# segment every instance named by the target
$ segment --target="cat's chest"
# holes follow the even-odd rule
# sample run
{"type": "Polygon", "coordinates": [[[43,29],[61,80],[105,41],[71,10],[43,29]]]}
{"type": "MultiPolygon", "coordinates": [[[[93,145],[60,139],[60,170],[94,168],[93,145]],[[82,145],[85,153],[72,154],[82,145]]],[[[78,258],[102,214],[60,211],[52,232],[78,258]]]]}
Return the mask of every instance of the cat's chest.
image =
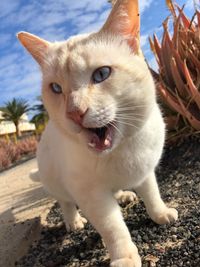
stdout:
{"type": "MultiPolygon", "coordinates": [[[[110,153],[106,156],[95,156],[94,153],[89,153],[87,148],[82,148],[77,144],[69,140],[58,138],[59,142],[55,142],[55,138],[47,138],[44,136],[43,141],[40,145],[38,161],[40,161],[40,169],[47,178],[42,180],[48,185],[50,180],[52,188],[61,187],[61,189],[67,188],[80,187],[94,184],[95,187],[101,185],[112,190],[124,189],[126,188],[135,187],[141,183],[147,173],[152,170],[156,163],[159,155],[155,155],[155,149],[150,149],[148,144],[138,145],[142,142],[133,142],[132,140],[124,145],[122,149],[110,153]]],[[[55,137],[51,130],[51,136],[55,137]]]]}
{"type": "Polygon", "coordinates": [[[123,189],[125,189],[138,186],[143,180],[144,179],[146,174],[151,168],[151,161],[152,160],[148,159],[148,155],[145,155],[145,152],[141,151],[141,149],[135,149],[131,146],[130,146],[123,150],[122,150],[120,154],[119,154],[110,161],[110,164],[105,166],[104,173],[105,177],[110,180],[111,185],[115,188],[116,187],[123,189]]]}
{"type": "Polygon", "coordinates": [[[133,145],[129,144],[120,151],[111,154],[105,157],[96,157],[90,154],[86,154],[76,153],[76,157],[73,158],[66,155],[68,163],[69,161],[68,167],[71,166],[71,170],[72,176],[76,177],[80,177],[80,183],[85,182],[93,183],[94,181],[98,184],[109,188],[113,190],[123,189],[137,186],[141,182],[145,175],[151,167],[151,161],[148,157],[147,153],[143,153],[143,149],[133,145]]]}

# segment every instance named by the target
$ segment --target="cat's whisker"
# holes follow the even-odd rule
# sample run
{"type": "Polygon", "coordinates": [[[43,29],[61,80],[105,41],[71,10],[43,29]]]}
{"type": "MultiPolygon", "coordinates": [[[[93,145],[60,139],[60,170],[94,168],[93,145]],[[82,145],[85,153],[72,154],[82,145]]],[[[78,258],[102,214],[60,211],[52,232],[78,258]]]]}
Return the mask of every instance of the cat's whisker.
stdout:
{"type": "Polygon", "coordinates": [[[142,111],[142,109],[130,108],[124,108],[122,109],[117,109],[116,112],[121,113],[125,114],[123,113],[132,114],[136,113],[139,114],[144,114],[140,111],[142,111]]]}
{"type": "Polygon", "coordinates": [[[143,116],[138,116],[134,114],[129,116],[130,115],[122,114],[117,114],[114,116],[124,118],[131,119],[131,120],[135,118],[145,120],[145,117],[143,116]]]}
{"type": "Polygon", "coordinates": [[[124,111],[122,112],[126,111],[124,112],[129,111],[137,111],[142,110],[142,108],[130,107],[126,108],[128,107],[124,108],[117,108],[118,111],[124,111]]]}
{"type": "Polygon", "coordinates": [[[135,125],[131,123],[126,122],[119,120],[114,120],[115,122],[126,125],[133,127],[137,129],[138,129],[140,128],[135,125]]]}
{"type": "MultiPolygon", "coordinates": [[[[131,110],[133,111],[129,110],[127,111],[125,110],[123,111],[117,110],[116,113],[124,115],[131,115],[136,116],[134,115],[138,116],[136,115],[146,117],[147,116],[147,112],[143,112],[145,113],[138,111],[140,110],[131,110]]],[[[149,110],[148,114],[152,111],[150,110],[149,110]]]]}
{"type": "Polygon", "coordinates": [[[142,114],[134,113],[126,113],[116,112],[116,116],[120,116],[130,118],[135,118],[133,117],[140,118],[146,118],[146,116],[142,114]]]}
{"type": "Polygon", "coordinates": [[[118,103],[116,104],[120,107],[129,106],[133,107],[132,106],[140,107],[147,106],[147,104],[145,104],[141,103],[136,105],[136,103],[134,103],[128,99],[126,99],[123,101],[122,102],[123,99],[120,99],[118,103]]]}
{"type": "Polygon", "coordinates": [[[127,102],[126,100],[126,103],[121,103],[123,104],[117,103],[119,104],[113,103],[110,104],[106,107],[108,108],[116,106],[118,110],[119,108],[120,110],[125,109],[134,109],[147,107],[147,105],[136,105],[131,102],[127,102]]]}
{"type": "Polygon", "coordinates": [[[145,105],[147,104],[139,103],[136,105],[136,103],[133,103],[135,102],[128,100],[130,99],[123,99],[125,100],[121,99],[117,102],[118,107],[119,106],[123,106],[121,107],[126,106],[147,106],[145,105]]]}
{"type": "Polygon", "coordinates": [[[136,117],[137,118],[143,118],[146,116],[140,116],[140,114],[136,114],[132,113],[133,114],[123,113],[116,113],[116,116],[127,117],[128,118],[132,118],[136,117]]]}
{"type": "Polygon", "coordinates": [[[137,105],[134,103],[126,101],[125,103],[119,103],[117,104],[119,108],[120,107],[144,107],[148,105],[144,104],[141,104],[137,105]]]}
{"type": "Polygon", "coordinates": [[[126,113],[116,112],[116,115],[119,116],[127,117],[132,118],[136,117],[139,118],[143,118],[147,117],[142,114],[132,113],[126,113]]]}
{"type": "Polygon", "coordinates": [[[112,122],[108,123],[115,128],[118,133],[119,133],[122,138],[123,136],[123,134],[122,133],[116,125],[112,122]]]}
{"type": "Polygon", "coordinates": [[[121,123],[122,122],[123,123],[127,123],[136,125],[140,125],[144,123],[144,121],[142,120],[130,120],[119,118],[115,118],[121,123]]]}
{"type": "Polygon", "coordinates": [[[116,119],[120,119],[124,121],[131,122],[135,122],[133,121],[140,122],[144,122],[144,120],[137,118],[132,118],[120,117],[116,116],[116,119]]]}

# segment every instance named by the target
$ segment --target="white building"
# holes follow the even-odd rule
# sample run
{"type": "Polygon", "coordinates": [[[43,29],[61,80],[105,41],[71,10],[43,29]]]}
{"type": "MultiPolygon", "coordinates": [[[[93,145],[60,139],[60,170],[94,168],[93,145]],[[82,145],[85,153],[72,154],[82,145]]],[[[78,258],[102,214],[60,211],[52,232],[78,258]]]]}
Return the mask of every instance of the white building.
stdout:
{"type": "MultiPolygon", "coordinates": [[[[15,133],[16,132],[16,128],[13,122],[9,121],[1,121],[2,118],[3,120],[2,111],[0,111],[0,136],[2,135],[15,133]]],[[[23,114],[20,121],[19,128],[21,132],[30,131],[34,131],[35,129],[35,124],[29,122],[28,117],[26,114],[23,114]]]]}

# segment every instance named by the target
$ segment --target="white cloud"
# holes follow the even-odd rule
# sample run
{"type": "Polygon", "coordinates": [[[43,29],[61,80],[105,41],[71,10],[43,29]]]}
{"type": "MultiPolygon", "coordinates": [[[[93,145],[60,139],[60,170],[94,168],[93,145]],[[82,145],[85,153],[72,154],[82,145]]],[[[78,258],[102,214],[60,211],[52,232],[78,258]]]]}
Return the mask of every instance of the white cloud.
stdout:
{"type": "Polygon", "coordinates": [[[150,6],[153,0],[139,0],[140,12],[141,13],[143,13],[145,10],[146,9],[150,6]]]}
{"type": "Polygon", "coordinates": [[[194,8],[197,4],[198,6],[198,1],[196,0],[187,0],[186,3],[185,8],[189,10],[190,11],[194,10],[194,8]]]}
{"type": "Polygon", "coordinates": [[[6,47],[11,39],[11,34],[7,33],[0,33],[0,49],[6,47]]]}
{"type": "Polygon", "coordinates": [[[145,47],[147,45],[148,41],[148,34],[143,34],[145,35],[141,35],[140,40],[141,47],[145,47]]]}
{"type": "Polygon", "coordinates": [[[93,22],[98,19],[97,17],[97,13],[93,12],[94,13],[88,13],[87,15],[83,14],[77,17],[75,22],[78,29],[83,29],[87,26],[94,23],[93,22]]]}
{"type": "Polygon", "coordinates": [[[80,34],[85,33],[89,33],[94,32],[101,28],[103,24],[103,23],[102,21],[98,21],[92,24],[88,24],[88,26],[83,29],[81,29],[78,33],[80,34]]]}
{"type": "MultiPolygon", "coordinates": [[[[33,99],[40,93],[40,73],[36,63],[34,63],[30,56],[26,53],[15,38],[15,31],[23,30],[32,32],[50,41],[59,41],[67,38],[71,35],[79,33],[97,31],[102,26],[109,14],[111,6],[106,0],[51,0],[31,1],[7,0],[1,2],[0,17],[1,21],[0,26],[1,31],[0,36],[1,43],[0,48],[5,50],[5,53],[1,53],[0,68],[0,79],[3,86],[0,90],[1,97],[0,102],[8,100],[12,97],[20,97],[29,99],[33,99]]],[[[140,9],[142,14],[150,5],[152,0],[140,0],[140,9]]],[[[143,34],[141,38],[142,47],[147,44],[147,35],[143,34]]]]}
{"type": "Polygon", "coordinates": [[[100,14],[99,18],[98,16],[99,21],[104,21],[105,22],[108,17],[108,16],[110,12],[110,10],[108,9],[106,10],[100,14]]]}
{"type": "Polygon", "coordinates": [[[1,1],[0,16],[0,18],[2,18],[8,15],[9,13],[10,15],[12,11],[13,13],[19,5],[19,3],[20,2],[11,0],[7,0],[5,1],[1,1]]]}
{"type": "Polygon", "coordinates": [[[93,11],[98,11],[102,9],[106,6],[106,2],[105,0],[101,0],[95,1],[88,0],[88,3],[86,9],[87,13],[89,10],[90,12],[93,11]]]}
{"type": "Polygon", "coordinates": [[[65,31],[64,27],[56,28],[58,27],[51,26],[53,27],[49,27],[44,30],[46,31],[42,31],[39,35],[41,35],[39,36],[47,40],[52,42],[57,41],[62,41],[68,38],[67,33],[66,35],[65,31]]]}

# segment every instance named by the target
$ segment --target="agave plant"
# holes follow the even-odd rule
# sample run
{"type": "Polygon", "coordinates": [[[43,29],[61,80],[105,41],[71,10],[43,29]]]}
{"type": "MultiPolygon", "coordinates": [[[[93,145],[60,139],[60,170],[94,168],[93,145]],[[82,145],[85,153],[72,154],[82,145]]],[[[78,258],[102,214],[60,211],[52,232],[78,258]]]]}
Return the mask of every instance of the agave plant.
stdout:
{"type": "Polygon", "coordinates": [[[171,133],[175,133],[175,136],[188,133],[195,133],[200,131],[200,13],[197,9],[191,20],[184,13],[184,7],[181,8],[170,0],[166,0],[167,4],[172,15],[173,23],[173,32],[171,36],[169,29],[169,16],[163,23],[163,35],[160,43],[155,33],[152,39],[150,37],[150,45],[159,67],[158,72],[159,73],[152,71],[157,83],[157,88],[164,111],[169,132],[171,133]]]}

